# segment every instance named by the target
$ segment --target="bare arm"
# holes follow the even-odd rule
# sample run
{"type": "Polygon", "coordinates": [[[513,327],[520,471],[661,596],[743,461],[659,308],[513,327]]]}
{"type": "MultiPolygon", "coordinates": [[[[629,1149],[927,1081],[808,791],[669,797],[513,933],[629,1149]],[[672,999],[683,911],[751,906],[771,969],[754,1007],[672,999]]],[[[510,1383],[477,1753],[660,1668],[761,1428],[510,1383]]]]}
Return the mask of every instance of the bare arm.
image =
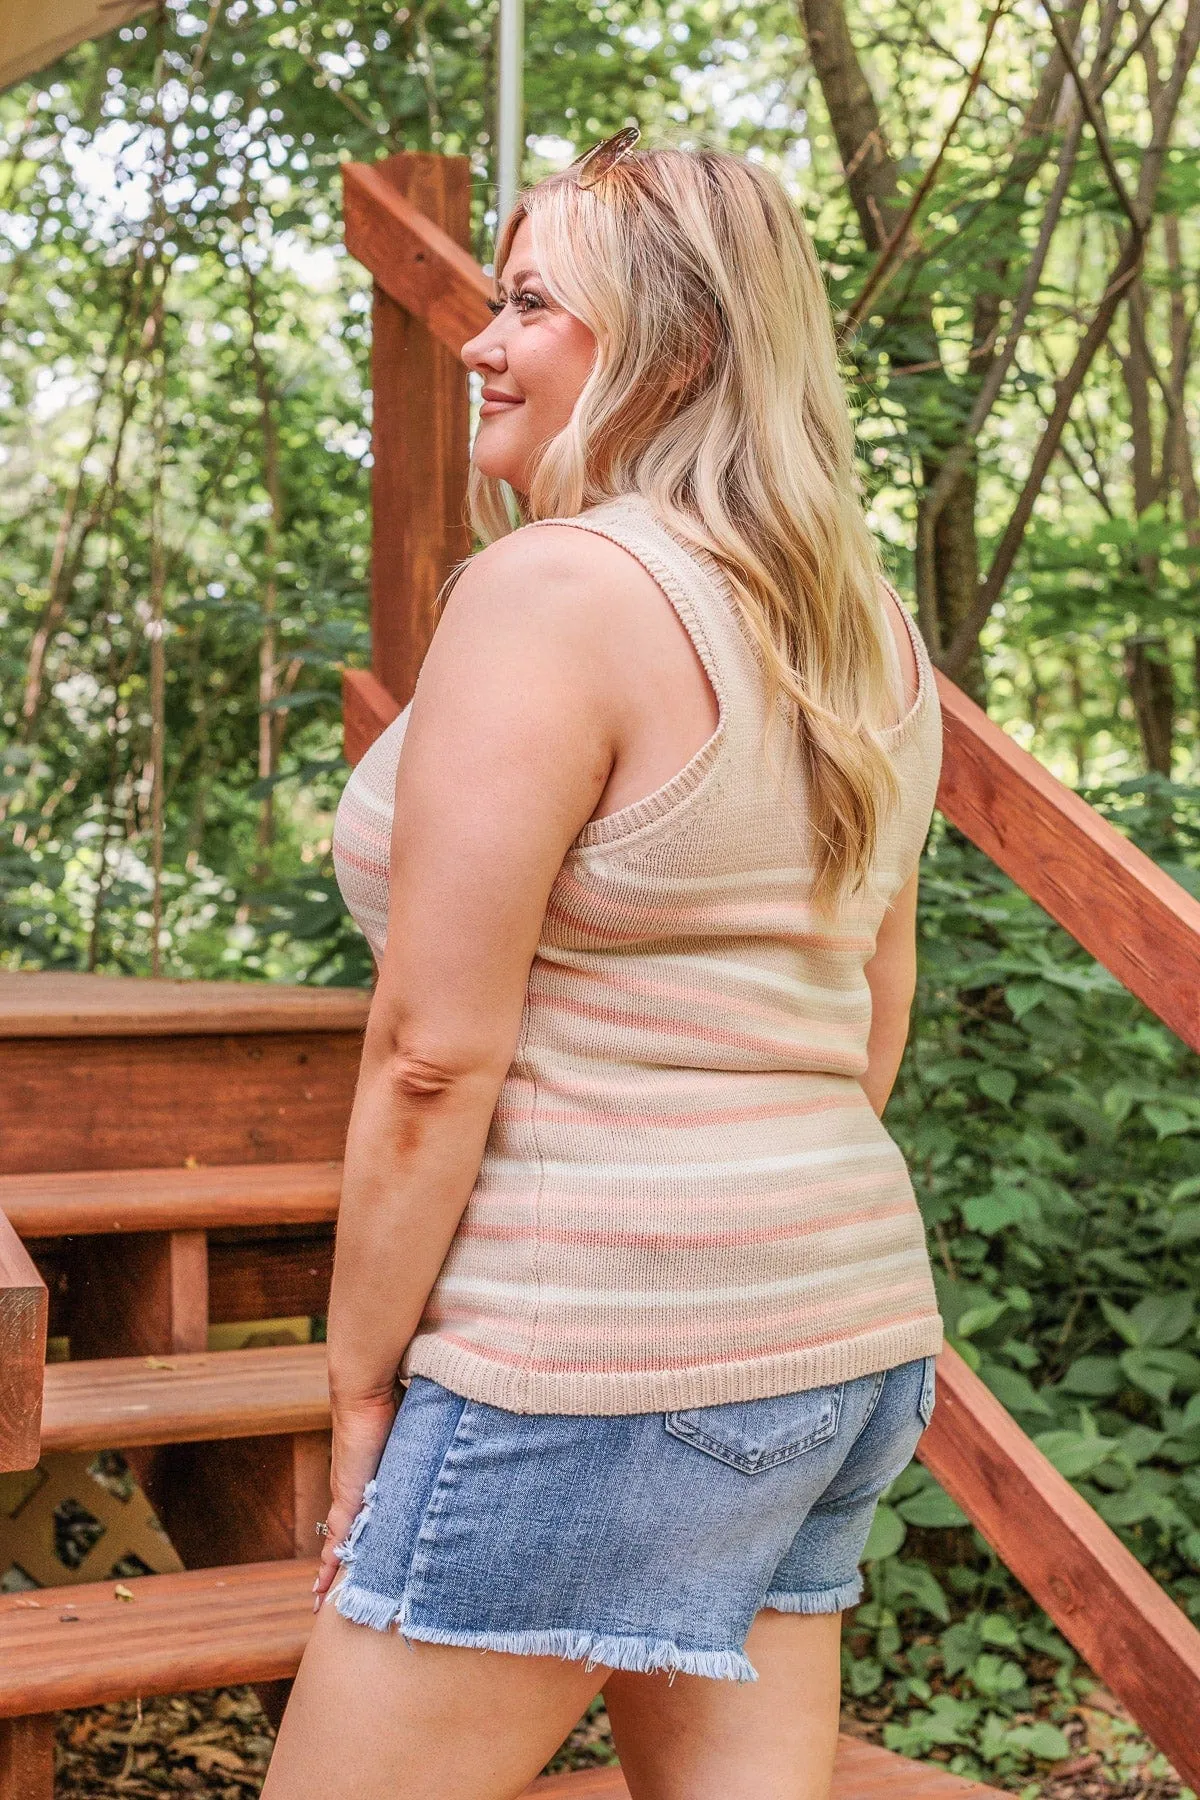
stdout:
{"type": "Polygon", "coordinates": [[[882,1116],[897,1075],[907,1040],[916,981],[916,915],[919,874],[915,871],[895,897],[878,931],[875,954],[864,969],[872,995],[872,1022],[868,1042],[868,1068],[860,1081],[877,1115],[882,1116]]]}
{"type": "MultiPolygon", "coordinates": [[[[518,1040],[528,977],[553,883],[573,839],[594,811],[613,764],[612,679],[604,609],[611,564],[583,553],[574,531],[518,533],[477,556],[453,591],[422,669],[398,766],[386,946],[370,1011],[346,1147],[328,1328],[334,1443],[332,1541],[345,1534],[391,1427],[393,1381],[478,1175],[494,1107],[518,1040]]],[[[326,1553],[320,1585],[327,1587],[337,1567],[326,1553]]]]}

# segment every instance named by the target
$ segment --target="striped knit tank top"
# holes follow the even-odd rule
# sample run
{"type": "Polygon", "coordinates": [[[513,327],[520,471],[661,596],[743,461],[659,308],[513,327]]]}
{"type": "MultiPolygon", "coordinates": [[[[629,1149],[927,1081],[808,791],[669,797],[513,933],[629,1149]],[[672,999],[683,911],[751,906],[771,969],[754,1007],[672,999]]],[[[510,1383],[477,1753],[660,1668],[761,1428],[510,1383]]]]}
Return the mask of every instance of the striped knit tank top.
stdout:
{"type": "MultiPolygon", "coordinates": [[[[653,794],[582,828],[553,886],[527,990],[517,1049],[497,1102],[479,1175],[401,1370],[514,1412],[613,1414],[680,1409],[779,1394],[855,1378],[939,1350],[942,1337],[921,1218],[904,1158],[863,1092],[872,1001],[864,972],[889,901],[917,866],[930,823],[942,760],[941,713],[930,656],[904,608],[921,676],[915,704],[885,735],[903,797],[884,828],[871,879],[830,927],[811,912],[799,757],[783,773],[764,759],[765,686],[761,658],[719,565],[675,536],[643,497],[629,494],[558,522],[597,532],[630,550],[657,582],[692,638],[720,703],[717,730],[681,771],[653,794]]],[[[377,955],[384,949],[392,794],[407,710],[378,739],[350,776],[335,819],[334,864],[346,903],[377,955]]]]}

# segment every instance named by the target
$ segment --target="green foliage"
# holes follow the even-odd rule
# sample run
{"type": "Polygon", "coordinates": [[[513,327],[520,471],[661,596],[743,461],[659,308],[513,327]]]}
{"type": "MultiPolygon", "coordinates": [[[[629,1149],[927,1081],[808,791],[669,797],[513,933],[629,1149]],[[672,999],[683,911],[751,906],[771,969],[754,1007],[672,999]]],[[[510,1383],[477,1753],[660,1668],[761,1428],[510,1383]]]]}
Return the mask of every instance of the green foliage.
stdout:
{"type": "MultiPolygon", "coordinates": [[[[921,971],[912,1040],[886,1122],[906,1153],[926,1219],[947,1334],[1045,1454],[1198,1621],[1200,1617],[1200,1333],[1194,1296],[1200,1283],[1200,1127],[1196,1058],[949,826],[936,823],[923,869],[919,928],[921,971]]],[[[867,1551],[870,1597],[849,1624],[845,1679],[856,1696],[886,1693],[895,1710],[884,1736],[890,1747],[918,1757],[939,1746],[961,1772],[1016,1785],[1068,1749],[1057,1724],[1082,1690],[1072,1654],[924,1468],[914,1463],[881,1501],[867,1551]]],[[[1142,805],[1132,782],[1106,801],[1149,853],[1196,860],[1200,793],[1177,788],[1165,813],[1160,785],[1142,805]]]]}
{"type": "MultiPolygon", "coordinates": [[[[192,93],[186,90],[208,8],[167,0],[162,35],[148,14],[0,98],[0,464],[0,682],[6,743],[0,762],[0,967],[148,972],[153,918],[150,668],[155,365],[146,348],[158,94],[170,132],[164,319],[165,779],[160,949],[167,974],[365,984],[372,960],[340,903],[330,861],[331,818],[342,783],[339,671],[368,661],[370,283],[340,246],[340,164],[407,147],[470,157],[473,247],[486,262],[492,238],[494,0],[397,7],[379,0],[230,0],[192,93]],[[259,655],[274,630],[273,772],[260,775],[259,655]],[[278,517],[273,519],[256,340],[276,444],[278,517]],[[22,723],[40,634],[44,659],[31,723],[22,723]]],[[[937,824],[924,868],[915,1031],[886,1121],[910,1161],[951,1339],[1041,1447],[1196,1619],[1200,1615],[1200,1119],[1196,1059],[953,830],[937,824]]],[[[1200,805],[1185,781],[1136,773],[1145,758],[1120,651],[1135,632],[1160,633],[1175,681],[1177,774],[1200,743],[1195,624],[1200,558],[1159,389],[1148,383],[1150,420],[1135,419],[1125,325],[1084,386],[998,611],[983,633],[990,714],[1200,896],[1200,805]],[[1131,469],[1148,456],[1159,497],[1134,494],[1131,469]]],[[[1061,116],[1040,148],[1020,123],[1049,52],[1041,17],[1010,10],[901,267],[847,350],[871,521],[906,589],[921,483],[970,414],[992,342],[1028,266],[1063,147],[1061,116]],[[1034,155],[1028,182],[1004,176],[1019,142],[1034,155]]],[[[527,177],[635,116],[651,141],[703,138],[768,160],[803,204],[837,309],[854,300],[871,266],[791,0],[616,0],[605,6],[547,0],[527,12],[527,177]]],[[[847,1631],[846,1685],[860,1701],[888,1698],[890,1745],[1008,1785],[1029,1781],[1067,1750],[1057,1720],[1080,1684],[1072,1656],[923,1469],[914,1465],[880,1505],[868,1549],[869,1594],[847,1631]]],[[[980,571],[1002,532],[1081,326],[1107,280],[1120,221],[1097,151],[1086,135],[1024,337],[973,464],[980,571]]],[[[907,200],[928,167],[957,99],[980,14],[959,0],[851,10],[907,200]]],[[[1142,283],[1147,341],[1190,405],[1186,284],[1162,248],[1173,215],[1184,270],[1196,267],[1200,161],[1171,151],[1142,283]]],[[[1145,139],[1144,86],[1135,56],[1103,101],[1117,153],[1133,169],[1145,139]]]]}

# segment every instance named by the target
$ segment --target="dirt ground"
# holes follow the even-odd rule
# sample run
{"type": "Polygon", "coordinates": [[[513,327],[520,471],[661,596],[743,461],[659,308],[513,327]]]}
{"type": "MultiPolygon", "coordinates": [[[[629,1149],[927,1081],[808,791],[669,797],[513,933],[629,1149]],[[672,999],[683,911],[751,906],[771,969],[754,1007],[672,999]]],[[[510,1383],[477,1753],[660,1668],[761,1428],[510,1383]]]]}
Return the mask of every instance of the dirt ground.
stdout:
{"type": "MultiPolygon", "coordinates": [[[[245,1687],[63,1714],[59,1724],[57,1794],[64,1800],[145,1800],[171,1793],[198,1800],[247,1800],[260,1792],[274,1737],[253,1690],[245,1687]]],[[[1064,1726],[1076,1755],[1035,1782],[1024,1783],[1043,1800],[1178,1800],[1185,1791],[1141,1738],[1112,1697],[1097,1689],[1064,1726]]],[[[597,1705],[549,1765],[553,1772],[615,1761],[603,1707],[597,1705]]],[[[843,1718],[843,1729],[871,1741],[880,1741],[886,1717],[864,1703],[843,1718]]]]}

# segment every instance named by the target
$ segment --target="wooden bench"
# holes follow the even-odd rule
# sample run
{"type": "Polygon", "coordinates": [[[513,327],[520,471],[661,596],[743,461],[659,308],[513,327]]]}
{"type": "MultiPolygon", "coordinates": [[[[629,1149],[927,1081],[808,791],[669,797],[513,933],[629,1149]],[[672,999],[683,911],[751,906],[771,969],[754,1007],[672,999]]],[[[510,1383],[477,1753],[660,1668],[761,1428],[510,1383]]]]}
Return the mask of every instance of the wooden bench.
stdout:
{"type": "MultiPolygon", "coordinates": [[[[103,1583],[0,1597],[0,1800],[50,1800],[53,1790],[53,1715],[60,1710],[245,1682],[273,1682],[295,1673],[313,1618],[311,1589],[316,1563],[307,1560],[255,1564],[139,1579],[129,1584],[103,1583]]],[[[985,1800],[996,1791],[848,1738],[841,1739],[833,1800],[985,1800]]],[[[531,1791],[543,1799],[628,1799],[618,1769],[604,1769],[542,1779],[531,1791]]]]}

